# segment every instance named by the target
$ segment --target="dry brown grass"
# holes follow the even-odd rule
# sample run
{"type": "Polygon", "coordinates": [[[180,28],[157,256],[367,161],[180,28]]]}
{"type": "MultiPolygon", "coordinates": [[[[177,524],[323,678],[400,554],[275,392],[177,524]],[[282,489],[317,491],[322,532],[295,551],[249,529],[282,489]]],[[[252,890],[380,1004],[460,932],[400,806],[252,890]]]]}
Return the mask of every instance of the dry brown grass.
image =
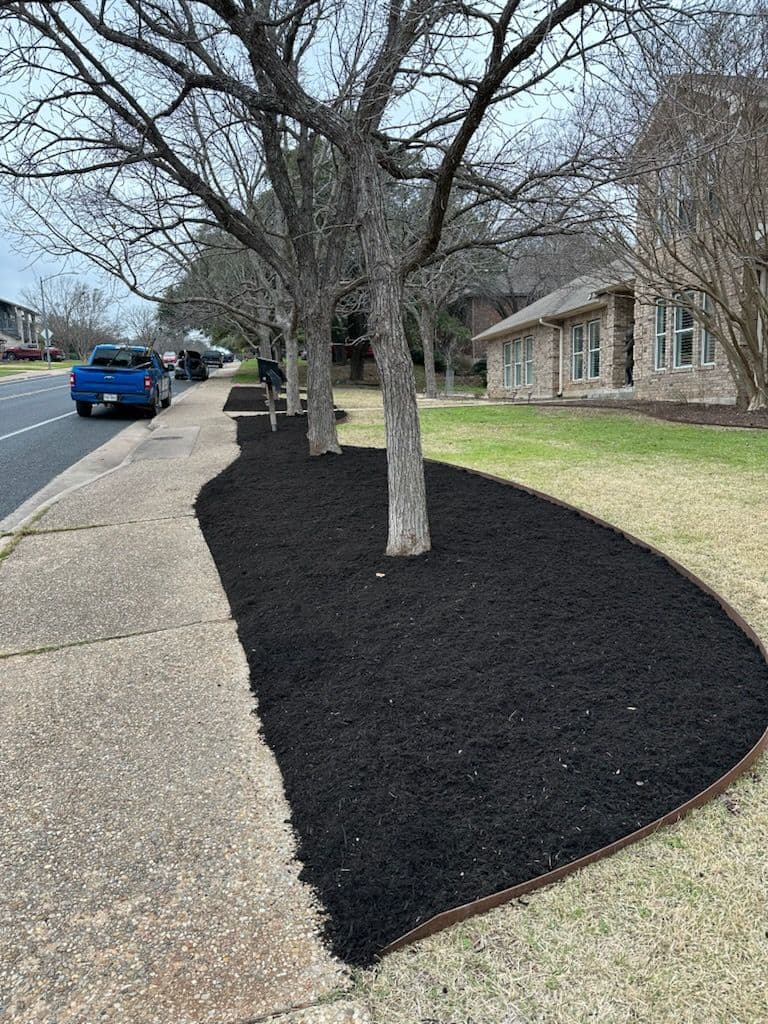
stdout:
{"type": "MultiPolygon", "coordinates": [[[[765,758],[723,796],[680,823],[557,885],[401,951],[358,977],[357,996],[366,1001],[375,1024],[712,1024],[768,1024],[768,770],[765,758]]],[[[712,584],[743,613],[762,637],[768,639],[768,473],[692,458],[683,466],[659,453],[633,462],[599,459],[577,465],[565,459],[494,459],[493,445],[482,455],[461,462],[544,490],[586,509],[659,546],[712,584]]],[[[346,444],[382,444],[380,403],[354,406],[343,396],[339,403],[353,412],[341,435],[346,444]]],[[[449,460],[463,429],[457,419],[456,430],[427,440],[425,452],[449,460]]]]}

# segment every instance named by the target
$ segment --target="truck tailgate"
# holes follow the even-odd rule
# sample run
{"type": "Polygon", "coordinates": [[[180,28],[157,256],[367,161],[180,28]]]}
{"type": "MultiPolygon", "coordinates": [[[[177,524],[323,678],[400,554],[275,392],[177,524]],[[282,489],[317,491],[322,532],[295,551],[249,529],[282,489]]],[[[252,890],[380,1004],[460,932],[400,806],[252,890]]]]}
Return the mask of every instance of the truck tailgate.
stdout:
{"type": "Polygon", "coordinates": [[[145,376],[149,370],[114,367],[107,368],[98,366],[78,366],[73,368],[74,378],[73,390],[94,393],[107,393],[116,395],[137,394],[145,392],[145,376]]]}

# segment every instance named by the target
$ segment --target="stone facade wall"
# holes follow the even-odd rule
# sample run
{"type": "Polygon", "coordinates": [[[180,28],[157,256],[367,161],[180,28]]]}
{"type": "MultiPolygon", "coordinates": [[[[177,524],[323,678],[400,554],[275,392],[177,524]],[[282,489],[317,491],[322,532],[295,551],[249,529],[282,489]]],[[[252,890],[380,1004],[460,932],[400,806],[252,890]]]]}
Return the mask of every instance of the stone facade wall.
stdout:
{"type": "MultiPolygon", "coordinates": [[[[563,397],[579,398],[593,396],[624,385],[624,335],[633,315],[634,301],[630,296],[608,294],[605,298],[605,306],[563,320],[563,397]],[[591,379],[588,374],[588,324],[596,320],[600,326],[600,359],[599,374],[591,379]],[[582,324],[584,332],[583,376],[578,380],[572,380],[572,327],[582,324]]],[[[558,397],[559,387],[559,353],[560,337],[557,329],[539,325],[487,343],[488,377],[488,396],[495,399],[502,398],[525,401],[558,397]],[[503,375],[503,347],[505,343],[531,334],[534,339],[534,386],[505,387],[503,375]]]]}
{"type": "Polygon", "coordinates": [[[507,338],[486,342],[486,353],[488,372],[488,397],[495,399],[503,398],[523,401],[551,398],[556,394],[558,377],[558,331],[540,324],[520,332],[516,332],[507,338]],[[532,385],[505,387],[503,372],[503,354],[504,344],[527,336],[533,336],[534,381],[532,385]]]}
{"type": "Polygon", "coordinates": [[[672,302],[667,302],[666,333],[666,366],[656,369],[656,293],[645,289],[637,293],[635,307],[635,338],[634,397],[645,400],[668,401],[685,401],[715,404],[733,404],[736,400],[737,388],[730,369],[727,356],[715,332],[714,364],[702,365],[702,342],[704,332],[700,324],[694,322],[692,366],[673,367],[674,326],[674,308],[672,302]]]}
{"type": "Polygon", "coordinates": [[[563,371],[563,397],[581,398],[593,396],[623,384],[623,331],[625,324],[621,309],[617,311],[617,296],[606,295],[606,306],[571,317],[563,321],[564,366],[563,371]],[[589,377],[589,323],[599,322],[600,340],[599,374],[594,377],[589,377]],[[574,380],[573,339],[573,327],[583,327],[583,370],[581,378],[574,380]]]}

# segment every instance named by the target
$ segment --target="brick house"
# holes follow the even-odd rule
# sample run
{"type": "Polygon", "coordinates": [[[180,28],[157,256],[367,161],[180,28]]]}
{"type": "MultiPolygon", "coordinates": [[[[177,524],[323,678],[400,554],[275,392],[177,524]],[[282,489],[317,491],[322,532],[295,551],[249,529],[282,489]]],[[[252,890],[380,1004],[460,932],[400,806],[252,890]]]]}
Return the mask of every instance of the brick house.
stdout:
{"type": "Polygon", "coordinates": [[[689,289],[667,299],[637,284],[621,260],[602,271],[579,277],[481,333],[478,340],[486,347],[488,371],[488,397],[527,401],[563,398],[609,397],[733,404],[736,399],[736,387],[726,353],[716,333],[694,317],[692,306],[708,307],[705,294],[689,289]],[[628,329],[634,324],[634,386],[625,387],[625,346],[628,329]]]}
{"type": "Polygon", "coordinates": [[[764,80],[689,75],[671,76],[633,153],[636,185],[634,243],[622,261],[615,261],[603,271],[582,276],[477,335],[476,341],[488,347],[488,396],[527,400],[561,397],[615,397],[757,406],[768,394],[768,107],[768,83],[764,80]],[[631,322],[634,326],[634,386],[625,388],[623,342],[631,322]],[[666,152],[678,154],[674,165],[663,165],[666,152]]]}
{"type": "Polygon", "coordinates": [[[603,271],[583,275],[522,309],[481,333],[477,340],[486,347],[488,371],[488,395],[492,398],[508,398],[526,401],[564,397],[596,397],[614,393],[623,386],[625,377],[625,337],[633,318],[635,302],[632,278],[624,261],[616,260],[603,271]]]}

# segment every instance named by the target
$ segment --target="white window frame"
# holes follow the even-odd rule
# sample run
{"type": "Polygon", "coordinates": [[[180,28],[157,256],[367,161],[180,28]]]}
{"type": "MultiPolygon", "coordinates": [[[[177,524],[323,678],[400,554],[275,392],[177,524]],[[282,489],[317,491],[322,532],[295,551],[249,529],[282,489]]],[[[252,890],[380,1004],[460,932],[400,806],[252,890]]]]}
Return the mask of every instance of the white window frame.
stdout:
{"type": "Polygon", "coordinates": [[[673,369],[691,369],[694,364],[694,343],[695,323],[692,311],[695,296],[692,291],[688,290],[675,295],[673,327],[673,353],[672,363],[673,369]],[[682,339],[685,334],[690,334],[690,362],[686,363],[681,361],[682,345],[682,339]],[[691,319],[690,327],[681,326],[686,311],[691,319]]]}
{"type": "Polygon", "coordinates": [[[599,379],[600,375],[601,350],[600,327],[600,319],[588,321],[587,326],[587,379],[592,380],[599,379]],[[596,373],[592,372],[593,355],[596,355],[596,373]],[[596,339],[597,344],[594,343],[596,339]]]}
{"type": "Polygon", "coordinates": [[[532,335],[524,336],[523,343],[523,354],[524,382],[526,386],[532,386],[534,382],[534,360],[533,353],[534,339],[532,335]]]}
{"type": "Polygon", "coordinates": [[[522,384],[522,339],[518,338],[513,341],[514,351],[513,365],[514,371],[514,387],[520,387],[522,384]]]}
{"type": "Polygon", "coordinates": [[[665,299],[660,297],[656,299],[655,308],[654,337],[654,367],[656,371],[666,369],[667,365],[667,337],[668,305],[665,299]],[[660,313],[662,322],[660,323],[660,313]]]}
{"type": "Polygon", "coordinates": [[[504,342],[502,350],[503,384],[504,388],[511,388],[512,370],[512,342],[504,342]]]}
{"type": "Polygon", "coordinates": [[[571,325],[571,380],[575,382],[584,380],[584,323],[571,325]],[[580,361],[580,371],[577,376],[577,357],[580,361]],[[580,345],[578,349],[576,348],[577,332],[580,345]]]}
{"type": "MultiPolygon", "coordinates": [[[[702,324],[700,332],[700,361],[702,367],[711,367],[715,365],[715,335],[702,324]],[[706,360],[707,349],[711,347],[711,358],[706,360]]],[[[711,296],[706,293],[701,293],[701,300],[702,310],[711,317],[713,308],[711,296]]]]}

